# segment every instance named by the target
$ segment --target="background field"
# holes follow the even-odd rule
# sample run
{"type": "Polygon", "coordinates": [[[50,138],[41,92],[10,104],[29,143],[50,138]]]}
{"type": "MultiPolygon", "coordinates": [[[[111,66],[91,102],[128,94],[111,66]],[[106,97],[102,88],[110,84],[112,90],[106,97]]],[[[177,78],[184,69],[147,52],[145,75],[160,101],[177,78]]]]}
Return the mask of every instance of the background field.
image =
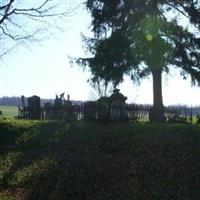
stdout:
{"type": "Polygon", "coordinates": [[[13,120],[9,119],[7,120],[0,120],[0,200],[42,200],[46,199],[59,200],[67,199],[72,200],[141,200],[145,199],[152,200],[184,199],[191,200],[200,199],[200,125],[162,124],[163,125],[150,124],[118,123],[105,124],[80,122],[78,123],[68,123],[60,122],[13,120]]]}
{"type": "Polygon", "coordinates": [[[5,118],[6,117],[13,117],[18,116],[18,107],[16,106],[0,106],[0,109],[3,113],[5,118]]]}

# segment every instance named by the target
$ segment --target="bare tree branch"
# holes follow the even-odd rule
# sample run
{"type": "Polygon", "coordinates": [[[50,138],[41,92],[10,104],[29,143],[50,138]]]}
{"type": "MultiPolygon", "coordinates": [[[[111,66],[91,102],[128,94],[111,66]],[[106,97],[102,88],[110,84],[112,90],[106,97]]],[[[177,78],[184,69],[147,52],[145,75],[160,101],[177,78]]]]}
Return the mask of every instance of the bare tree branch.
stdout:
{"type": "Polygon", "coordinates": [[[10,2],[5,6],[1,6],[5,8],[0,9],[0,11],[5,9],[3,16],[0,20],[0,24],[1,24],[5,21],[3,20],[6,20],[7,17],[13,13],[13,11],[9,12],[10,9],[12,4],[15,0],[10,0],[10,2]]]}
{"type": "Polygon", "coordinates": [[[3,52],[0,51],[0,60],[2,58],[6,55],[13,51],[16,47],[17,46],[13,46],[11,47],[8,49],[7,49],[3,52]]]}
{"type": "Polygon", "coordinates": [[[73,0],[73,7],[68,4],[72,0],[47,0],[29,1],[21,3],[16,0],[6,0],[2,1],[0,0],[0,51],[0,58],[7,53],[4,52],[11,52],[12,48],[10,48],[8,44],[11,46],[24,42],[36,41],[39,36],[41,35],[42,31],[47,34],[50,28],[56,29],[62,31],[62,24],[60,27],[59,25],[63,20],[71,14],[79,7],[81,3],[76,3],[79,1],[73,0]],[[2,43],[3,40],[7,40],[7,42],[2,43]],[[1,51],[3,47],[4,51],[1,51]]]}
{"type": "MultiPolygon", "coordinates": [[[[179,11],[177,12],[183,15],[183,16],[189,19],[189,16],[183,11],[178,7],[172,4],[173,3],[167,3],[166,1],[166,4],[170,7],[171,7],[177,11],[179,11]]],[[[179,5],[180,5],[180,4],[179,3],[179,5]]]]}

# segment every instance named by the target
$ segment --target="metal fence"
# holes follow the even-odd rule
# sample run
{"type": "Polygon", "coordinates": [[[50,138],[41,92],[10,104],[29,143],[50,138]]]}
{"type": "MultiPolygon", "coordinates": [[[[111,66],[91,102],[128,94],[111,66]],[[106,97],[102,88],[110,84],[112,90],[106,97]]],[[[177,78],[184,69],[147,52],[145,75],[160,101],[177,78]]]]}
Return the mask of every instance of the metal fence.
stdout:
{"type": "MultiPolygon", "coordinates": [[[[149,113],[152,107],[151,105],[133,104],[123,104],[119,102],[108,102],[100,103],[97,101],[85,101],[87,102],[82,102],[78,104],[74,104],[70,103],[57,106],[53,104],[49,103],[45,104],[43,108],[37,109],[37,113],[40,112],[38,119],[51,120],[76,121],[78,120],[93,121],[126,121],[143,122],[145,123],[150,121],[149,113]]],[[[175,122],[192,121],[193,113],[193,109],[186,106],[169,106],[164,108],[164,114],[167,122],[175,122]]],[[[22,118],[31,119],[32,114],[31,114],[34,110],[26,106],[24,110],[19,109],[19,116],[22,118]]],[[[200,115],[200,108],[199,113],[200,115]]]]}

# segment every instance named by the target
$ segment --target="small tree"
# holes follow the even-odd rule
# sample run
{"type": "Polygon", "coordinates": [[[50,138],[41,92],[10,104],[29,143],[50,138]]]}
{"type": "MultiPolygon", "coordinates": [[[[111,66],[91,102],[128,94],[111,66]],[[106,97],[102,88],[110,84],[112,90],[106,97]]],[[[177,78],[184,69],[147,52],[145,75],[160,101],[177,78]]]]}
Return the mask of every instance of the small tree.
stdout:
{"type": "MultiPolygon", "coordinates": [[[[160,122],[164,121],[164,109],[162,95],[162,71],[168,72],[172,66],[181,69],[181,75],[185,78],[188,74],[191,75],[193,84],[200,84],[200,65],[199,67],[200,56],[199,52],[200,46],[198,35],[189,30],[180,24],[178,18],[168,17],[170,10],[176,11],[177,15],[182,15],[181,10],[178,0],[173,3],[171,1],[153,0],[146,1],[126,0],[115,0],[111,1],[103,0],[87,0],[86,5],[91,14],[92,18],[91,28],[94,34],[94,38],[85,38],[86,46],[93,57],[85,58],[81,58],[76,61],[83,66],[89,66],[92,74],[92,80],[102,79],[108,82],[112,82],[116,85],[123,81],[123,74],[130,75],[133,81],[139,81],[144,77],[152,74],[153,80],[153,108],[151,112],[151,121],[160,122]]],[[[190,20],[192,18],[188,16],[190,20]]],[[[195,16],[193,21],[195,21],[195,16]]]]}

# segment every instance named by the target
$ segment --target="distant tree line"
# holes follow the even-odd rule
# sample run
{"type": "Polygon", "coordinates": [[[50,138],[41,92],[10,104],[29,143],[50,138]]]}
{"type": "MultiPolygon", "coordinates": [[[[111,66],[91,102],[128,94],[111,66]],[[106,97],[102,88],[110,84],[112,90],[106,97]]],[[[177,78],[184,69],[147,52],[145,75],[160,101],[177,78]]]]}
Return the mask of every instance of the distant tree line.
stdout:
{"type": "MultiPolygon", "coordinates": [[[[22,102],[21,97],[17,97],[13,96],[14,97],[6,97],[8,96],[0,98],[0,106],[22,106],[22,102]]],[[[41,98],[40,100],[41,102],[41,106],[44,106],[45,103],[54,103],[55,99],[45,99],[41,98]]],[[[80,105],[82,101],[75,101],[77,100],[71,102],[74,104],[76,104],[80,105]]],[[[27,106],[27,97],[25,97],[25,103],[27,106]]]]}
{"type": "MultiPolygon", "coordinates": [[[[22,106],[21,97],[4,97],[0,98],[0,105],[9,106],[22,106]]],[[[44,103],[49,102],[53,103],[52,102],[55,100],[51,99],[41,99],[41,104],[44,105],[44,103]]],[[[25,104],[27,104],[27,98],[25,98],[25,104]]]]}
{"type": "Polygon", "coordinates": [[[0,99],[0,105],[15,106],[21,105],[21,98],[19,97],[3,97],[1,98],[0,99]]]}

